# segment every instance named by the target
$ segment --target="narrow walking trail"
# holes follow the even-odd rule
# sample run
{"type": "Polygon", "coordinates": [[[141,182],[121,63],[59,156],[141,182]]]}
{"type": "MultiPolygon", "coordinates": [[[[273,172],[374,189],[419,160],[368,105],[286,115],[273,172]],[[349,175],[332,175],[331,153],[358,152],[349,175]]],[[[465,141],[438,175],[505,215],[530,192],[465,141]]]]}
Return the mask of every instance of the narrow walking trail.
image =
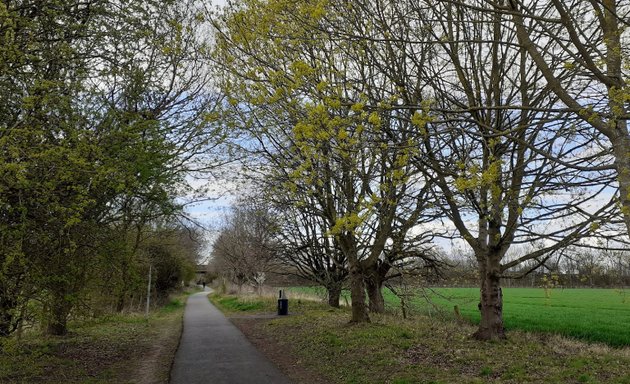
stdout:
{"type": "Polygon", "coordinates": [[[171,384],[290,384],[290,382],[265,356],[261,354],[225,316],[209,302],[207,296],[210,291],[206,291],[191,295],[188,299],[185,310],[183,332],[171,371],[171,384]]]}

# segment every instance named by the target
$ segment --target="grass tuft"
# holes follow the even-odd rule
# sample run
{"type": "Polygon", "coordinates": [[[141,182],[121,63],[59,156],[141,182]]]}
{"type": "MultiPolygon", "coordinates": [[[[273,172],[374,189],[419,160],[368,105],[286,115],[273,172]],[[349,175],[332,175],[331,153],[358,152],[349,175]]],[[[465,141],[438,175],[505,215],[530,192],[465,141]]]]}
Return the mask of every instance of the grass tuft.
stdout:
{"type": "Polygon", "coordinates": [[[260,310],[265,308],[265,303],[261,301],[251,300],[247,299],[243,299],[235,296],[226,296],[224,297],[219,297],[216,301],[220,306],[221,308],[226,309],[230,311],[241,312],[246,312],[260,310]]]}
{"type": "Polygon", "coordinates": [[[184,307],[184,303],[181,300],[177,299],[172,299],[171,301],[160,309],[163,313],[171,313],[175,311],[179,310],[184,307]]]}

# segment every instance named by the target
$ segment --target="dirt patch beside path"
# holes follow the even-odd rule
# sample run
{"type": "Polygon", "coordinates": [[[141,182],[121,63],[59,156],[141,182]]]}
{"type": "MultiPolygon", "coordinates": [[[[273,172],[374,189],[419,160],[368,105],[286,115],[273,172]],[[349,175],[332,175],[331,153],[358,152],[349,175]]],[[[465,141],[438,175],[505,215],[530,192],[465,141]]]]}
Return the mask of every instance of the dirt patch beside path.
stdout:
{"type": "Polygon", "coordinates": [[[139,384],[165,384],[169,382],[172,362],[176,353],[181,335],[183,323],[181,314],[180,316],[171,316],[166,320],[161,322],[153,330],[151,337],[147,338],[140,349],[143,352],[136,357],[137,364],[135,368],[130,372],[128,381],[139,384]]]}
{"type": "Polygon", "coordinates": [[[230,321],[238,327],[254,346],[260,351],[296,384],[327,384],[330,382],[314,371],[309,369],[304,364],[290,348],[291,347],[280,343],[278,335],[272,334],[264,328],[264,324],[268,319],[257,317],[230,317],[230,321]]]}

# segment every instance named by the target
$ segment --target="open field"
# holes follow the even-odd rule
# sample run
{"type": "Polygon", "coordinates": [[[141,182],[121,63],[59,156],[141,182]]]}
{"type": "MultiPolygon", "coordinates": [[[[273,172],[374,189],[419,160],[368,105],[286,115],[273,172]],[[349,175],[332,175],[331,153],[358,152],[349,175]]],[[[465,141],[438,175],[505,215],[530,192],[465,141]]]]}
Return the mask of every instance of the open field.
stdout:
{"type": "Polygon", "coordinates": [[[603,383],[630,384],[630,348],[615,349],[601,344],[584,343],[559,336],[517,331],[510,332],[508,340],[503,342],[478,342],[469,337],[476,327],[441,318],[416,314],[413,318],[404,320],[394,314],[374,315],[370,324],[349,325],[349,308],[332,309],[321,303],[294,298],[289,301],[290,317],[271,318],[255,314],[274,312],[276,299],[251,296],[243,298],[215,296],[211,298],[252,341],[296,383],[366,384],[375,383],[407,384],[482,383],[603,383]]]}
{"type": "Polygon", "coordinates": [[[42,336],[36,331],[25,333],[21,341],[14,338],[2,340],[0,347],[0,383],[88,383],[92,384],[119,383],[149,384],[168,383],[171,362],[177,348],[181,331],[185,294],[172,299],[169,304],[151,313],[147,321],[142,314],[129,314],[113,315],[98,319],[71,323],[69,335],[62,337],[42,336]]]}
{"type": "MultiPolygon", "coordinates": [[[[541,288],[503,288],[505,325],[508,330],[520,330],[555,333],[591,341],[601,342],[617,347],[630,345],[630,328],[628,324],[630,317],[630,290],[600,289],[554,289],[546,291],[541,288]]],[[[453,306],[457,305],[463,317],[474,323],[479,322],[479,313],[477,308],[479,288],[438,288],[425,290],[416,293],[410,303],[412,313],[435,316],[453,316],[453,306]],[[427,296],[434,305],[429,304],[423,296],[427,296]]],[[[388,290],[384,290],[385,300],[390,310],[399,312],[400,300],[388,290]]],[[[309,293],[321,295],[323,291],[319,288],[300,287],[292,288],[288,291],[303,294],[309,293]]]]}

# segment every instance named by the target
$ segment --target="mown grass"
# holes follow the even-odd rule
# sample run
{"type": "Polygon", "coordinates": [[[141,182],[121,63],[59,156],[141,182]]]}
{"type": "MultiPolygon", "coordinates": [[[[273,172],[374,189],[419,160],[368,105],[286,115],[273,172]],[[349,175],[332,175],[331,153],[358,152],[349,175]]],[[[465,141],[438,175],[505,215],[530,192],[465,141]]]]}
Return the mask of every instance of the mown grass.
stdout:
{"type": "MultiPolygon", "coordinates": [[[[220,310],[228,315],[234,315],[250,313],[259,313],[272,314],[277,312],[277,299],[272,297],[253,295],[223,295],[216,293],[209,294],[209,300],[219,308],[220,310]]],[[[299,313],[306,310],[320,307],[320,303],[309,300],[295,299],[290,301],[289,306],[289,313],[299,313]]]]}
{"type": "Polygon", "coordinates": [[[216,301],[223,309],[234,312],[242,312],[249,311],[260,310],[266,307],[268,308],[271,302],[256,301],[240,300],[235,296],[218,296],[216,301]]]}
{"type": "Polygon", "coordinates": [[[322,304],[311,304],[292,316],[258,320],[253,331],[256,338],[264,338],[266,343],[279,343],[283,352],[295,356],[296,363],[313,370],[330,383],[395,383],[399,384],[424,383],[603,383],[630,384],[630,350],[610,348],[601,344],[589,344],[556,336],[546,336],[536,333],[517,331],[510,332],[508,341],[499,342],[479,342],[469,338],[475,326],[419,315],[405,321],[394,315],[373,315],[371,324],[349,325],[349,309],[331,309],[322,304]]]}
{"type": "MultiPolygon", "coordinates": [[[[630,329],[627,325],[627,321],[630,317],[630,292],[612,289],[554,289],[546,291],[539,288],[503,288],[504,306],[503,310],[505,327],[509,330],[524,330],[559,334],[590,341],[601,342],[618,347],[630,345],[630,329]]],[[[479,321],[479,312],[477,307],[479,296],[479,288],[438,288],[423,290],[422,294],[417,292],[410,304],[416,314],[435,315],[438,308],[442,315],[452,316],[456,304],[462,316],[476,325],[479,321]],[[430,304],[424,297],[429,298],[430,304]]],[[[398,311],[400,300],[388,290],[384,290],[385,301],[391,311],[398,311]]],[[[321,294],[321,289],[305,287],[289,289],[291,291],[304,293],[310,291],[316,294],[321,294]]]]}
{"type": "MultiPolygon", "coordinates": [[[[127,314],[106,316],[101,318],[71,323],[69,335],[62,337],[41,336],[38,331],[28,332],[19,340],[13,337],[0,341],[0,383],[84,383],[89,384],[122,383],[141,383],[147,373],[141,371],[142,365],[146,360],[146,354],[154,350],[156,340],[166,341],[165,334],[171,344],[170,349],[176,348],[181,326],[185,297],[182,295],[150,315],[147,320],[142,314],[127,314]]],[[[168,361],[162,362],[160,372],[149,372],[156,382],[167,383],[172,352],[164,349],[165,356],[155,356],[158,360],[168,358],[168,361]]]]}

